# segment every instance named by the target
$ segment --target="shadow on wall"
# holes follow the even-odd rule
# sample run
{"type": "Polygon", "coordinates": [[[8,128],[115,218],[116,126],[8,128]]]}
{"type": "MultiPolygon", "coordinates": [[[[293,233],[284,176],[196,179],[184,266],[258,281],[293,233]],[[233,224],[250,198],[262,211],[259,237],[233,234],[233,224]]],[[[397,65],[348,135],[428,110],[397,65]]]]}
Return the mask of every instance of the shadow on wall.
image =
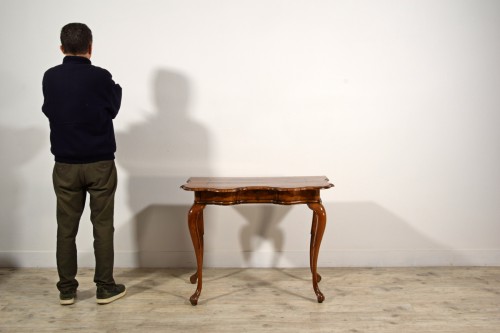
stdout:
{"type": "Polygon", "coordinates": [[[196,264],[193,248],[187,225],[187,213],[190,206],[182,205],[150,205],[135,215],[136,229],[136,239],[139,249],[137,256],[137,261],[141,267],[194,267],[196,264]]]}
{"type": "Polygon", "coordinates": [[[466,261],[460,254],[444,244],[438,242],[421,232],[403,218],[374,202],[338,202],[324,205],[329,213],[328,240],[331,244],[330,248],[337,252],[331,262],[336,266],[358,266],[360,262],[365,266],[426,266],[462,264],[466,261]]]}
{"type": "MultiPolygon", "coordinates": [[[[423,234],[402,218],[374,202],[334,202],[324,204],[327,214],[327,225],[321,248],[318,264],[325,266],[409,266],[466,264],[467,260],[457,252],[423,234]]],[[[234,206],[235,210],[244,218],[245,222],[238,235],[227,235],[240,238],[242,262],[234,262],[232,266],[263,267],[309,267],[309,246],[312,211],[305,205],[284,206],[272,205],[249,205],[234,206]]],[[[205,240],[210,242],[210,228],[205,228],[205,240]]]]}
{"type": "Polygon", "coordinates": [[[268,243],[272,246],[273,252],[270,267],[278,267],[284,247],[285,235],[288,232],[282,228],[280,224],[285,218],[290,211],[290,206],[266,205],[250,205],[241,205],[235,206],[235,210],[245,219],[245,225],[241,229],[239,234],[242,253],[245,266],[251,266],[259,263],[253,263],[252,253],[262,247],[263,244],[268,243]]]}
{"type": "Polygon", "coordinates": [[[130,223],[134,225],[137,256],[137,265],[141,267],[158,266],[158,262],[165,262],[160,266],[186,266],[181,257],[172,257],[172,252],[192,251],[192,246],[187,225],[187,214],[192,203],[192,193],[185,193],[179,187],[191,176],[210,176],[210,140],[207,130],[189,115],[189,104],[192,92],[189,79],[181,73],[160,68],[155,74],[152,89],[157,110],[146,122],[133,125],[128,131],[117,133],[118,150],[117,161],[127,171],[128,177],[127,191],[129,207],[134,215],[130,223]],[[164,261],[156,256],[162,253],[171,256],[164,261]]]}
{"type": "MultiPolygon", "coordinates": [[[[22,182],[19,170],[25,164],[41,149],[45,142],[46,132],[37,128],[15,129],[0,126],[0,182],[2,185],[0,195],[0,211],[2,215],[0,222],[1,223],[0,236],[1,252],[7,253],[15,249],[17,241],[21,238],[20,231],[17,226],[21,223],[20,219],[18,215],[22,208],[21,196],[22,182]]],[[[0,254],[0,267],[17,267],[18,263],[13,259],[0,254]]]]}
{"type": "Polygon", "coordinates": [[[322,261],[329,263],[333,266],[418,266],[451,265],[455,263],[463,263],[466,258],[461,258],[459,253],[432,239],[418,230],[403,218],[374,202],[337,202],[339,203],[324,203],[328,216],[327,232],[323,241],[323,249],[329,252],[332,257],[322,261]]]}
{"type": "MultiPolygon", "coordinates": [[[[117,133],[118,148],[117,161],[128,173],[127,189],[129,206],[133,214],[131,221],[137,251],[136,264],[140,267],[192,267],[194,263],[194,254],[187,226],[187,213],[192,203],[192,193],[183,191],[179,188],[189,176],[208,176],[212,175],[210,159],[210,138],[207,130],[190,115],[191,86],[188,78],[181,73],[160,68],[154,75],[153,88],[156,112],[144,122],[135,124],[125,132],[117,133]]],[[[433,253],[450,255],[450,250],[426,237],[403,219],[377,204],[369,202],[325,203],[328,221],[319,260],[332,266],[350,266],[365,262],[369,265],[412,265],[416,263],[441,261],[432,257],[433,253]],[[415,257],[423,254],[430,257],[422,259],[415,257]],[[328,252],[328,257],[322,258],[328,252]]],[[[239,237],[243,263],[249,266],[257,265],[261,257],[255,252],[266,242],[273,251],[271,266],[303,267],[308,265],[309,238],[312,213],[307,207],[299,210],[289,206],[255,205],[234,206],[234,210],[246,220],[238,235],[228,235],[228,237],[239,237]],[[295,233],[296,223],[300,223],[300,236],[289,237],[295,233]],[[289,244],[299,237],[301,239],[305,241],[301,244],[289,244]]],[[[206,228],[205,239],[210,242],[210,228],[206,228]]],[[[235,261],[234,266],[242,266],[235,261]]]]}

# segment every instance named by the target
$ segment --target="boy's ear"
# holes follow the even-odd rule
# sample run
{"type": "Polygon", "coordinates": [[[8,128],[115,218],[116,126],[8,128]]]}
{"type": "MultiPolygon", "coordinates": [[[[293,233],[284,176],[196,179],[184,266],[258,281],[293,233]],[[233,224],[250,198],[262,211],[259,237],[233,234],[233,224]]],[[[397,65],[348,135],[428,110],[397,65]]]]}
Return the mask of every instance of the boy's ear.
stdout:
{"type": "Polygon", "coordinates": [[[60,47],[61,52],[64,54],[65,54],[64,48],[62,44],[60,47]]]}
{"type": "Polygon", "coordinates": [[[89,44],[88,51],[89,55],[92,55],[92,44],[93,43],[89,44]]]}

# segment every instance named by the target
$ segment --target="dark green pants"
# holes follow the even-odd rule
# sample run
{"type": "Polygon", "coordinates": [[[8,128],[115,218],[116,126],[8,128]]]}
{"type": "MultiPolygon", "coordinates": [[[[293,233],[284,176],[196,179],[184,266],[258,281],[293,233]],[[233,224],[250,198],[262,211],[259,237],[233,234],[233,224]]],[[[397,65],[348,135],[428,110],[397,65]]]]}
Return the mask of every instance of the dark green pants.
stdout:
{"type": "Polygon", "coordinates": [[[57,286],[60,291],[74,291],[78,286],[78,282],[75,277],[77,273],[77,259],[76,238],[78,231],[80,219],[84,209],[87,193],[89,193],[90,200],[89,204],[91,212],[90,218],[93,225],[95,268],[94,282],[99,286],[115,285],[113,275],[114,257],[114,247],[113,243],[114,229],[113,221],[114,211],[114,197],[117,184],[117,174],[115,164],[112,160],[85,164],[69,164],[56,162],[53,171],[53,182],[57,200],[57,249],[56,254],[59,279],[57,286]]]}

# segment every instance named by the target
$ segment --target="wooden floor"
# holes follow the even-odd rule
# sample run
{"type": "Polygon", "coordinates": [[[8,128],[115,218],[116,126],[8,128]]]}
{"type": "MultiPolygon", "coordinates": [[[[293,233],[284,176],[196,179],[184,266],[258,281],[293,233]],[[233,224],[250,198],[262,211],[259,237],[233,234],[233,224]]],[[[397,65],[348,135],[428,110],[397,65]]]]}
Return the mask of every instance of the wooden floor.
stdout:
{"type": "Polygon", "coordinates": [[[188,282],[191,271],[176,269],[115,269],[115,280],[128,286],[128,294],[122,299],[107,305],[96,305],[95,300],[95,288],[92,282],[93,269],[82,269],[78,277],[80,284],[76,303],[69,306],[59,306],[55,283],[57,278],[55,269],[0,269],[0,332],[205,332],[352,332],[420,332],[452,332],[457,333],[500,332],[500,267],[474,268],[446,268],[321,268],[323,279],[320,286],[326,298],[325,303],[317,304],[308,269],[204,269],[204,286],[198,306],[191,306],[188,299],[196,288],[188,282]]]}

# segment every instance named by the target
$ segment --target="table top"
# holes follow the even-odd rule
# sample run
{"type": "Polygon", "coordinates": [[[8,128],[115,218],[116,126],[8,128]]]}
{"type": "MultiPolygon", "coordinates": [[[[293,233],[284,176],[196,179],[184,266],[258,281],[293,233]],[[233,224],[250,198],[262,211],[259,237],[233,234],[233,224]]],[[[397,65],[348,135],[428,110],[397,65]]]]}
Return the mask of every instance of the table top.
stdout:
{"type": "Polygon", "coordinates": [[[190,177],[187,181],[181,188],[188,191],[230,192],[234,192],[244,190],[265,190],[286,191],[290,190],[327,189],[335,185],[331,184],[326,176],[312,176],[300,177],[295,177],[190,177]]]}

